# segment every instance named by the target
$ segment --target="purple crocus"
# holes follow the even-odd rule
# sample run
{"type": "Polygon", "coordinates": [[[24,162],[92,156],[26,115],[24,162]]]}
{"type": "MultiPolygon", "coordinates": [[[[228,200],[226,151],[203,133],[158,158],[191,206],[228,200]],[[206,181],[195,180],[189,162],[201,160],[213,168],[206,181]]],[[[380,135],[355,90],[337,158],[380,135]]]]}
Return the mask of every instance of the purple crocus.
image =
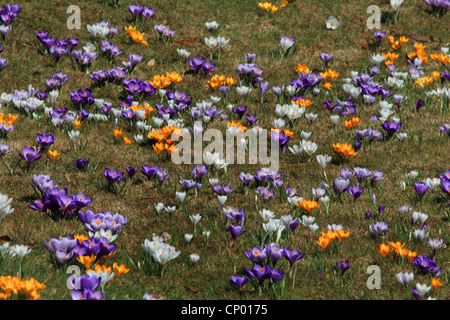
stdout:
{"type": "Polygon", "coordinates": [[[358,197],[360,197],[363,191],[363,186],[359,187],[355,185],[352,187],[348,187],[347,190],[353,197],[355,201],[358,197]]]}
{"type": "Polygon", "coordinates": [[[292,268],[295,262],[301,259],[305,256],[305,253],[300,254],[299,250],[297,249],[292,250],[285,248],[284,247],[283,254],[284,256],[289,263],[290,264],[290,268],[292,268]]]}
{"type": "Polygon", "coordinates": [[[261,186],[256,189],[256,192],[260,194],[262,197],[262,199],[266,201],[271,199],[275,194],[275,191],[272,190],[266,187],[261,186]]]}
{"type": "Polygon", "coordinates": [[[450,123],[448,123],[444,124],[441,128],[441,126],[439,126],[439,129],[450,137],[450,123]]]}
{"type": "Polygon", "coordinates": [[[257,246],[252,249],[249,249],[249,250],[245,252],[245,256],[250,260],[255,263],[260,263],[264,261],[267,257],[267,248],[265,245],[262,247],[257,246]]]}
{"type": "Polygon", "coordinates": [[[87,166],[89,162],[89,159],[79,159],[75,161],[75,165],[77,168],[77,169],[81,171],[85,169],[87,166]]]}
{"type": "Polygon", "coordinates": [[[327,66],[329,62],[333,59],[333,54],[329,53],[320,53],[319,58],[320,56],[320,58],[325,64],[325,66],[327,66]]]}
{"type": "Polygon", "coordinates": [[[387,232],[388,228],[388,227],[385,222],[376,222],[375,224],[371,224],[369,227],[370,230],[372,234],[376,235],[380,235],[387,232]]]}
{"type": "Polygon", "coordinates": [[[374,31],[374,34],[378,41],[381,41],[386,35],[386,33],[381,31],[374,31]]]}
{"type": "Polygon", "coordinates": [[[31,148],[26,146],[24,146],[22,152],[19,152],[20,157],[24,160],[29,164],[40,159],[42,155],[39,153],[39,149],[32,147],[31,148]]]}
{"type": "Polygon", "coordinates": [[[213,71],[214,70],[216,65],[214,63],[208,62],[204,62],[201,67],[205,75],[206,75],[213,71]]]}
{"type": "Polygon", "coordinates": [[[158,167],[156,171],[156,176],[160,183],[161,184],[166,180],[172,175],[172,172],[170,172],[166,169],[163,169],[158,167]]]}
{"type": "Polygon", "coordinates": [[[416,106],[416,111],[418,111],[425,105],[424,100],[423,102],[420,98],[418,101],[417,99],[416,106]]]}
{"type": "Polygon", "coordinates": [[[134,15],[136,17],[140,15],[143,9],[144,8],[140,5],[136,4],[132,4],[128,6],[128,11],[134,15]]]}
{"type": "Polygon", "coordinates": [[[206,61],[202,58],[200,58],[196,56],[192,59],[189,59],[188,61],[190,66],[194,69],[195,72],[199,72],[198,71],[203,68],[202,67],[205,62],[206,61]]]}
{"type": "Polygon", "coordinates": [[[267,245],[266,253],[267,251],[267,255],[269,258],[273,263],[274,266],[278,260],[279,261],[283,256],[284,254],[284,248],[283,248],[276,244],[272,244],[268,246],[267,245]]]}
{"type": "Polygon", "coordinates": [[[239,118],[243,118],[242,117],[246,111],[247,110],[247,106],[237,106],[236,108],[232,108],[232,111],[237,114],[239,118]]]}
{"type": "Polygon", "coordinates": [[[257,57],[256,54],[250,53],[245,53],[244,56],[247,61],[247,63],[252,63],[256,58],[257,57]]]}
{"type": "Polygon", "coordinates": [[[194,165],[192,169],[192,173],[195,179],[198,181],[202,180],[203,177],[207,174],[208,170],[208,167],[209,166],[200,164],[196,166],[194,165]]]}
{"type": "Polygon", "coordinates": [[[127,167],[126,169],[127,175],[128,175],[130,179],[137,173],[138,169],[138,168],[131,167],[127,167]]]}
{"type": "Polygon", "coordinates": [[[389,136],[391,136],[398,131],[399,131],[402,126],[402,123],[398,123],[394,120],[390,121],[392,122],[385,121],[382,125],[382,128],[387,132],[389,136]]]}
{"type": "Polygon", "coordinates": [[[246,230],[247,229],[240,226],[237,226],[229,225],[228,229],[231,235],[233,241],[239,236],[243,234],[246,230]]]}
{"type": "Polygon", "coordinates": [[[341,271],[341,275],[343,275],[344,274],[346,270],[348,270],[350,266],[349,261],[345,260],[347,261],[341,261],[336,263],[336,265],[337,269],[341,271]]]}
{"type": "Polygon", "coordinates": [[[252,277],[258,281],[261,286],[264,282],[264,281],[272,277],[272,270],[269,265],[259,266],[261,265],[256,264],[253,266],[253,270],[252,270],[245,268],[246,272],[252,277]]]}
{"type": "Polygon", "coordinates": [[[121,173],[119,173],[118,169],[115,169],[111,171],[109,168],[105,168],[104,173],[105,178],[106,178],[109,185],[111,185],[117,182],[123,178],[124,174],[123,172],[121,173]]]}
{"type": "Polygon", "coordinates": [[[349,180],[342,177],[339,177],[334,180],[333,185],[334,190],[338,193],[341,194],[348,188],[349,184],[349,180]]]}
{"type": "Polygon", "coordinates": [[[420,202],[424,194],[428,191],[430,187],[427,183],[423,182],[417,182],[415,183],[414,184],[414,188],[416,192],[419,197],[419,200],[420,202]]]}
{"type": "Polygon", "coordinates": [[[242,287],[248,282],[248,277],[244,275],[245,276],[241,276],[237,275],[238,276],[232,276],[230,279],[230,283],[234,285],[235,286],[240,289],[242,287]]]}
{"type": "Polygon", "coordinates": [[[55,138],[52,134],[48,134],[45,132],[42,133],[44,134],[40,134],[38,133],[36,137],[38,142],[41,149],[44,149],[51,145],[55,142],[55,138]]]}
{"type": "Polygon", "coordinates": [[[423,275],[424,275],[436,268],[436,260],[433,260],[431,257],[427,256],[421,255],[418,257],[414,257],[414,264],[423,275]]]}
{"type": "Polygon", "coordinates": [[[146,20],[155,16],[154,10],[151,8],[147,7],[143,7],[142,10],[141,15],[142,13],[142,15],[146,20]]]}
{"type": "Polygon", "coordinates": [[[7,154],[11,152],[12,151],[9,146],[4,143],[1,143],[0,146],[0,156],[6,155],[7,154]]]}

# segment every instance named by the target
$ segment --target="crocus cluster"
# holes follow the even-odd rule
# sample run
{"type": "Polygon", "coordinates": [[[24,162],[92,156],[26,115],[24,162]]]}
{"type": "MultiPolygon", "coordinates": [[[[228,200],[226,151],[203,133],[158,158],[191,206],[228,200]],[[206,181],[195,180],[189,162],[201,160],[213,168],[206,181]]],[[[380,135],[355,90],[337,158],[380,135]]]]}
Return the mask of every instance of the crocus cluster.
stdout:
{"type": "Polygon", "coordinates": [[[198,74],[200,70],[202,70],[204,75],[206,75],[213,71],[216,65],[202,58],[196,56],[193,58],[188,60],[189,64],[197,74],[198,74]]]}
{"type": "Polygon", "coordinates": [[[128,71],[126,68],[114,67],[112,69],[95,71],[90,74],[89,73],[89,78],[95,80],[98,85],[105,84],[103,83],[110,82],[120,84],[124,79],[128,77],[128,71]]]}
{"type": "Polygon", "coordinates": [[[154,28],[156,32],[160,35],[160,39],[168,39],[172,37],[173,37],[176,32],[177,31],[171,31],[169,27],[163,24],[159,24],[161,25],[154,25],[154,28]]]}
{"type": "Polygon", "coordinates": [[[102,211],[96,214],[91,211],[92,210],[88,210],[84,213],[78,210],[78,216],[81,221],[84,225],[90,237],[100,238],[103,237],[107,238],[109,243],[112,243],[118,236],[123,226],[129,222],[126,217],[117,213],[102,211]]]}
{"type": "Polygon", "coordinates": [[[101,21],[92,25],[87,24],[87,28],[92,37],[92,38],[97,39],[97,38],[104,39],[109,36],[111,38],[118,34],[119,30],[117,27],[112,27],[109,21],[102,19],[101,21]]]}
{"type": "Polygon", "coordinates": [[[153,9],[148,7],[144,7],[140,5],[136,4],[132,4],[128,6],[128,11],[134,16],[136,20],[142,17],[146,20],[155,16],[155,13],[153,9]]]}
{"type": "Polygon", "coordinates": [[[74,38],[69,38],[66,40],[60,40],[53,38],[49,36],[49,32],[44,31],[36,33],[36,36],[40,42],[44,45],[45,52],[50,55],[55,59],[55,62],[57,62],[65,55],[70,53],[79,43],[78,39],[74,38]]]}
{"type": "Polygon", "coordinates": [[[147,253],[151,255],[154,260],[155,261],[160,264],[161,268],[163,268],[172,260],[178,257],[181,253],[181,251],[176,251],[175,247],[166,242],[166,238],[163,236],[159,236],[153,235],[152,240],[146,239],[142,245],[143,250],[147,253]]]}
{"type": "Polygon", "coordinates": [[[60,189],[56,187],[54,181],[52,181],[48,175],[41,174],[33,176],[32,182],[41,193],[43,198],[34,201],[32,205],[28,205],[28,207],[34,210],[44,212],[50,211],[52,217],[69,218],[80,210],[88,206],[93,202],[93,198],[87,198],[84,193],[76,194],[68,194],[67,189],[68,188],[60,189]]]}
{"type": "Polygon", "coordinates": [[[22,7],[18,4],[9,5],[11,4],[5,4],[0,10],[0,18],[3,23],[9,26],[22,10],[22,7]]]}
{"type": "Polygon", "coordinates": [[[86,88],[84,89],[78,89],[80,90],[70,92],[70,97],[75,106],[80,107],[93,104],[95,101],[94,97],[90,88],[86,88]]]}

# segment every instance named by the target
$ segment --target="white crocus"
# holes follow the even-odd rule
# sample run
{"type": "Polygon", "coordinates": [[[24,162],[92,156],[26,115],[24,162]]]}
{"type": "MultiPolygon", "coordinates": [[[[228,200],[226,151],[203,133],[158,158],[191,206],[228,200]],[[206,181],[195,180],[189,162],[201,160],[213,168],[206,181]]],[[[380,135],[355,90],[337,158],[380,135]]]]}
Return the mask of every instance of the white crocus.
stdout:
{"type": "Polygon", "coordinates": [[[78,131],[70,130],[72,131],[68,132],[68,134],[71,140],[74,142],[77,140],[80,134],[81,133],[77,130],[78,131]]]}
{"type": "Polygon", "coordinates": [[[390,6],[396,11],[397,11],[399,7],[400,7],[404,0],[390,0],[390,6]]]}
{"type": "Polygon", "coordinates": [[[422,284],[418,283],[416,284],[416,288],[418,292],[418,294],[422,297],[423,297],[431,290],[431,286],[427,286],[426,284],[422,284]]]}
{"type": "Polygon", "coordinates": [[[187,243],[190,243],[193,237],[193,234],[186,233],[185,235],[184,233],[184,238],[187,243]]]}
{"type": "Polygon", "coordinates": [[[310,141],[302,140],[302,143],[303,149],[307,154],[311,156],[314,152],[315,153],[318,147],[316,143],[310,141]]]}
{"type": "Polygon", "coordinates": [[[190,255],[190,259],[192,264],[195,264],[200,258],[200,256],[196,253],[194,253],[190,255]]]}
{"type": "Polygon", "coordinates": [[[184,49],[177,49],[177,52],[180,57],[188,58],[189,57],[191,53],[184,49]]]}
{"type": "Polygon", "coordinates": [[[311,134],[311,132],[306,132],[302,130],[300,134],[300,135],[303,141],[304,140],[308,140],[310,138],[311,134]]]}
{"type": "Polygon", "coordinates": [[[333,115],[331,116],[330,117],[330,118],[333,124],[336,125],[337,125],[337,121],[338,122],[340,117],[338,116],[340,115],[333,115]]]}
{"type": "Polygon", "coordinates": [[[205,38],[205,42],[207,46],[211,49],[216,47],[218,43],[217,38],[211,37],[207,38],[205,38]]]}
{"type": "Polygon", "coordinates": [[[5,194],[0,193],[0,222],[8,215],[9,215],[14,212],[14,209],[12,208],[11,207],[12,198],[9,197],[5,194]]]}
{"type": "Polygon", "coordinates": [[[303,147],[300,143],[300,145],[293,145],[292,147],[288,147],[288,150],[292,153],[298,155],[302,153],[303,151],[303,147]]]}
{"type": "Polygon", "coordinates": [[[379,66],[385,59],[386,58],[382,55],[380,54],[377,54],[373,55],[369,58],[372,63],[377,66],[379,66]]]}
{"type": "Polygon", "coordinates": [[[259,215],[263,218],[264,222],[268,222],[269,220],[273,219],[275,215],[274,212],[266,209],[264,209],[259,211],[259,215]]]}
{"type": "Polygon", "coordinates": [[[175,196],[176,196],[177,201],[181,204],[183,203],[186,197],[186,193],[185,191],[183,192],[176,192],[175,196]]]}
{"type": "Polygon", "coordinates": [[[335,30],[339,28],[340,24],[340,23],[335,17],[331,16],[329,16],[328,20],[326,22],[326,28],[331,30],[335,30]]]}
{"type": "Polygon", "coordinates": [[[289,108],[290,106],[286,104],[284,105],[277,104],[274,111],[277,116],[283,117],[285,115],[289,112],[289,108]]]}
{"type": "Polygon", "coordinates": [[[216,21],[209,21],[211,22],[206,22],[205,25],[208,30],[208,31],[213,32],[211,31],[216,31],[219,25],[216,21]]]}
{"type": "Polygon", "coordinates": [[[225,37],[218,37],[216,38],[217,44],[220,48],[221,48],[225,47],[230,41],[230,39],[227,40],[225,37]]]}
{"type": "Polygon", "coordinates": [[[439,186],[441,181],[440,180],[439,178],[435,178],[431,179],[432,178],[427,178],[426,181],[425,181],[428,186],[429,184],[430,189],[433,191],[439,186]]]}
{"type": "Polygon", "coordinates": [[[252,90],[250,87],[244,86],[240,86],[236,88],[237,93],[242,97],[246,97],[252,90]]]}

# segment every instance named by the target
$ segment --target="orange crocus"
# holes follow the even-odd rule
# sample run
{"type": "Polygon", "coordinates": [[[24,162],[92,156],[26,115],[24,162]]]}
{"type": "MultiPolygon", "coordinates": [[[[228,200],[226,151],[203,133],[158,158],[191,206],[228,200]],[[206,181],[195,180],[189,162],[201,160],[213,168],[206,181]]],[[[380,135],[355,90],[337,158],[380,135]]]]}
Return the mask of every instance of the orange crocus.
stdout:
{"type": "Polygon", "coordinates": [[[315,242],[323,249],[325,249],[332,241],[331,239],[327,237],[323,237],[321,236],[318,241],[315,242]]]}
{"type": "Polygon", "coordinates": [[[162,143],[158,142],[153,145],[153,149],[157,152],[158,156],[164,149],[165,151],[165,147],[164,143],[162,143]]]}
{"type": "Polygon", "coordinates": [[[132,140],[130,139],[126,136],[123,137],[123,141],[122,143],[126,145],[128,145],[132,143],[132,140]]]}
{"type": "Polygon", "coordinates": [[[113,136],[118,140],[120,137],[121,136],[124,134],[122,128],[121,130],[115,129],[114,130],[113,136]]]}
{"type": "Polygon", "coordinates": [[[389,242],[389,245],[393,251],[394,251],[398,254],[401,254],[401,251],[405,245],[400,242],[395,243],[393,242],[389,242]]]}
{"type": "Polygon", "coordinates": [[[380,245],[379,249],[376,250],[381,253],[383,257],[384,257],[393,250],[392,249],[389,245],[385,245],[384,243],[380,245]]]}
{"type": "Polygon", "coordinates": [[[55,160],[57,156],[58,156],[62,153],[58,153],[58,151],[56,150],[53,151],[49,149],[49,154],[53,161],[54,160],[55,160]]]}
{"type": "Polygon", "coordinates": [[[114,273],[115,273],[115,277],[120,276],[118,275],[124,274],[130,271],[130,269],[127,269],[124,264],[120,265],[120,267],[116,261],[113,265],[114,273]]]}
{"type": "Polygon", "coordinates": [[[89,256],[86,256],[86,255],[78,257],[77,260],[84,265],[86,269],[89,269],[91,264],[95,261],[97,257],[93,254],[89,256]]]}
{"type": "Polygon", "coordinates": [[[439,287],[443,285],[443,284],[440,280],[440,278],[434,279],[436,278],[432,278],[431,281],[431,285],[434,289],[435,290],[439,287]]]}
{"type": "Polygon", "coordinates": [[[341,230],[337,231],[337,236],[340,242],[341,243],[342,243],[349,237],[350,233],[350,232],[349,230],[346,234],[345,231],[343,229],[339,229],[341,230]]]}
{"type": "Polygon", "coordinates": [[[302,208],[308,212],[308,213],[314,209],[318,208],[319,206],[317,202],[312,200],[302,200],[304,201],[299,201],[295,204],[298,206],[302,208]]]}
{"type": "Polygon", "coordinates": [[[72,124],[74,125],[77,130],[78,130],[81,125],[82,125],[82,121],[78,120],[80,119],[75,119],[77,120],[74,120],[72,124]]]}

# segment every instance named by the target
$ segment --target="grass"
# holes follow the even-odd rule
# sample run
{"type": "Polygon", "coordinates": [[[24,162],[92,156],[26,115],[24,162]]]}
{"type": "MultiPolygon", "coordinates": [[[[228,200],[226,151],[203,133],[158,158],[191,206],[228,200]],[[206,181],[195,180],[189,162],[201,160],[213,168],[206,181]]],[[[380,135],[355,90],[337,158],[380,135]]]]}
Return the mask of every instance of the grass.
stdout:
{"type": "MultiPolygon", "coordinates": [[[[23,279],[33,277],[47,286],[41,293],[41,299],[70,299],[65,266],[56,270],[43,243],[51,238],[86,233],[83,224],[76,219],[56,221],[27,207],[37,198],[30,181],[33,174],[46,173],[61,187],[74,194],[82,192],[95,201],[87,208],[93,212],[112,211],[125,215],[128,220],[116,242],[116,253],[105,265],[123,264],[131,270],[106,287],[105,295],[113,299],[142,299],[143,293],[157,293],[168,299],[288,299],[414,299],[409,290],[405,290],[394,278],[397,272],[416,272],[414,283],[430,283],[430,277],[418,274],[412,263],[395,261],[392,254],[383,259],[375,248],[381,243],[402,241],[409,250],[428,256],[432,252],[425,240],[420,244],[410,235],[419,225],[411,226],[410,214],[404,215],[397,210],[406,203],[429,215],[428,223],[429,237],[449,240],[449,209],[436,193],[428,193],[419,206],[410,200],[415,194],[411,184],[402,192],[398,184],[410,170],[419,170],[418,182],[448,170],[449,140],[437,128],[450,121],[449,108],[424,95],[432,88],[417,88],[409,79],[405,88],[391,90],[409,96],[400,111],[407,139],[401,143],[395,137],[363,147],[354,158],[343,164],[330,164],[326,169],[329,185],[339,175],[342,167],[366,167],[371,171],[383,170],[385,179],[355,201],[346,193],[341,203],[332,201],[328,216],[323,205],[311,213],[320,229],[314,233],[301,225],[288,239],[283,236],[281,245],[307,253],[297,264],[295,280],[291,277],[277,284],[275,291],[260,294],[247,283],[244,292],[239,292],[229,284],[229,278],[253,266],[243,253],[260,243],[257,236],[262,231],[258,210],[264,208],[274,211],[277,218],[292,213],[301,219],[302,212],[276,197],[267,202],[254,202],[254,187],[247,196],[240,193],[239,172],[257,173],[258,165],[230,165],[227,172],[215,171],[219,181],[235,187],[226,204],[245,209],[247,232],[232,243],[227,227],[229,222],[223,214],[210,185],[206,181],[204,190],[172,215],[155,213],[154,204],[175,205],[174,194],[179,189],[178,180],[191,177],[191,165],[178,165],[159,159],[150,145],[139,146],[135,143],[128,146],[114,144],[113,128],[123,129],[131,139],[136,132],[122,118],[116,126],[113,122],[83,123],[77,151],[69,147],[69,138],[65,132],[57,129],[48,121],[37,121],[22,113],[12,133],[4,140],[14,151],[3,159],[24,165],[18,154],[24,146],[36,144],[36,133],[48,132],[57,136],[53,147],[62,153],[54,161],[45,153],[27,177],[16,167],[12,175],[3,167],[0,172],[0,192],[13,198],[14,213],[3,220],[0,226],[0,236],[11,244],[27,244],[33,251],[23,259],[23,279]],[[174,174],[158,189],[139,172],[119,195],[104,190],[103,168],[118,168],[122,173],[129,165],[140,169],[143,164],[162,166],[174,174]],[[149,264],[149,256],[142,251],[142,241],[167,231],[172,237],[171,242],[182,254],[168,265],[163,279],[149,264]],[[322,250],[315,242],[331,223],[342,224],[352,234],[344,243],[322,250]],[[374,264],[380,266],[382,282],[380,291],[366,289],[367,267],[374,264]],[[383,239],[370,238],[369,224],[384,220],[390,227],[383,239]],[[363,218],[366,210],[377,211],[370,198],[376,194],[377,203],[386,205],[386,215],[368,221],[363,218]],[[200,213],[202,218],[191,244],[184,242],[184,233],[194,233],[188,215],[200,213]],[[94,171],[78,171],[73,163],[80,158],[89,158],[94,171]],[[350,269],[341,277],[333,267],[339,260],[350,260],[350,269]],[[426,99],[426,106],[416,113],[415,104],[418,98],[426,99]],[[189,260],[190,253],[199,253],[200,259],[193,267],[189,260]],[[201,236],[204,230],[212,231],[207,244],[201,236]]],[[[335,54],[330,67],[341,74],[333,83],[332,95],[344,101],[347,97],[340,87],[353,69],[362,72],[371,66],[369,58],[372,54],[391,51],[386,38],[375,52],[368,48],[374,33],[366,27],[368,1],[293,1],[273,15],[261,12],[256,1],[152,1],[156,16],[136,29],[146,33],[149,47],[129,43],[123,26],[134,25],[127,7],[133,2],[121,1],[117,9],[99,1],[80,1],[82,28],[68,31],[66,25],[68,1],[21,1],[22,10],[2,46],[7,49],[1,55],[10,61],[0,73],[0,91],[9,93],[33,86],[45,90],[45,80],[59,70],[70,75],[57,101],[57,106],[74,110],[69,93],[93,85],[85,73],[76,71],[69,58],[65,57],[57,64],[39,52],[41,45],[34,34],[40,31],[49,31],[51,36],[59,39],[74,37],[80,40],[79,50],[91,38],[86,27],[105,18],[121,30],[111,41],[123,51],[112,65],[104,58],[95,59],[92,70],[99,70],[121,65],[129,53],[140,53],[144,58],[131,76],[147,80],[158,74],[176,71],[184,78],[170,89],[185,92],[196,102],[209,101],[211,95],[221,96],[220,92],[205,87],[208,77],[200,79],[191,74],[189,64],[178,57],[176,48],[186,49],[194,56],[210,58],[203,38],[209,35],[203,23],[216,20],[220,26],[217,34],[231,40],[222,52],[220,62],[215,52],[212,61],[217,64],[213,73],[239,78],[235,67],[244,61],[243,53],[252,52],[257,54],[256,64],[264,70],[264,79],[272,86],[286,84],[296,77],[295,67],[299,62],[318,72],[324,70],[318,53],[329,52],[335,54]],[[285,35],[297,38],[295,49],[287,58],[280,60],[277,49],[279,39],[285,35]],[[159,41],[152,26],[164,22],[177,32],[171,44],[159,41]],[[332,14],[342,23],[337,31],[325,29],[325,21],[332,14]],[[152,58],[156,62],[151,68],[146,65],[152,58]]],[[[399,22],[388,21],[390,9],[387,1],[377,1],[383,14],[382,29],[397,39],[401,34],[411,39],[401,50],[397,66],[405,73],[409,67],[404,55],[413,51],[415,42],[425,44],[428,55],[448,45],[449,14],[438,18],[430,14],[424,2],[416,0],[401,5],[399,22]]],[[[354,142],[354,130],[343,128],[344,115],[334,131],[327,110],[321,106],[325,99],[323,91],[316,97],[306,95],[313,103],[307,110],[319,115],[313,123],[303,117],[295,121],[294,137],[288,145],[298,144],[301,131],[312,132],[311,140],[319,144],[315,154],[333,154],[332,142],[354,142]]],[[[281,156],[280,171],[284,174],[282,188],[289,185],[298,189],[300,196],[311,199],[311,187],[317,188],[324,177],[315,159],[300,161],[289,151],[281,156]]],[[[269,88],[261,108],[259,90],[256,86],[246,101],[248,112],[257,115],[260,127],[271,128],[277,101],[269,88]]],[[[438,299],[448,298],[448,251],[446,247],[438,251],[437,264],[444,269],[440,278],[446,284],[429,294],[438,299]]],[[[93,97],[106,99],[118,108],[122,86],[108,84],[93,89],[93,97]]],[[[364,104],[360,96],[358,103],[359,130],[376,125],[367,118],[378,110],[378,101],[371,106],[364,104]]],[[[15,276],[18,270],[18,259],[1,261],[0,274],[15,276]]],[[[445,71],[432,59],[423,66],[426,76],[435,70],[445,71]]],[[[228,103],[241,104],[234,85],[227,96],[228,103]]],[[[2,108],[1,112],[19,114],[11,104],[2,108]]],[[[384,65],[377,79],[381,84],[388,73],[384,65]]],[[[225,123],[215,120],[211,127],[225,129],[225,123]]],[[[153,106],[160,101],[156,94],[147,101],[153,106]]],[[[280,268],[288,270],[285,262],[280,268]]]]}

